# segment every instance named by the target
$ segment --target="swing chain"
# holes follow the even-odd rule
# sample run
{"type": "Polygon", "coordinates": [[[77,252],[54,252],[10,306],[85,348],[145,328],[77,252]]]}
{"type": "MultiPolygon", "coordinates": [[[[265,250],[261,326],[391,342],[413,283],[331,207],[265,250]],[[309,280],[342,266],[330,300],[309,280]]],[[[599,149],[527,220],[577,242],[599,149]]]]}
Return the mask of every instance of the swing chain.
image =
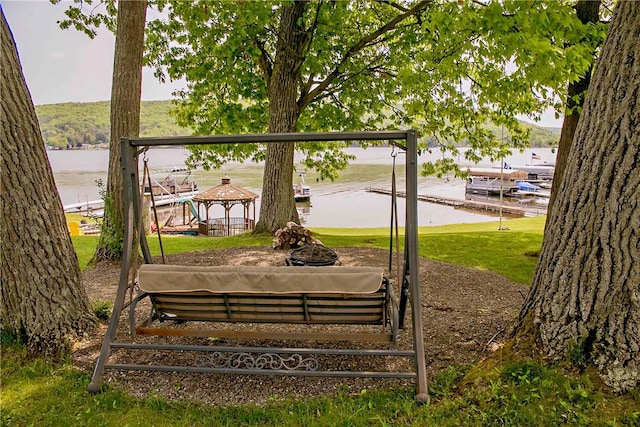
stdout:
{"type": "Polygon", "coordinates": [[[397,148],[393,141],[389,141],[392,147],[391,156],[393,160],[392,163],[392,172],[391,177],[392,181],[391,200],[391,209],[390,232],[388,270],[390,275],[392,274],[394,253],[394,242],[395,240],[396,260],[396,268],[397,280],[399,281],[401,276],[399,260],[399,236],[398,223],[397,200],[396,173],[396,158],[398,154],[397,148]]]}
{"type": "Polygon", "coordinates": [[[391,156],[394,160],[394,162],[398,154],[398,152],[395,145],[391,142],[390,142],[392,147],[391,156]]]}

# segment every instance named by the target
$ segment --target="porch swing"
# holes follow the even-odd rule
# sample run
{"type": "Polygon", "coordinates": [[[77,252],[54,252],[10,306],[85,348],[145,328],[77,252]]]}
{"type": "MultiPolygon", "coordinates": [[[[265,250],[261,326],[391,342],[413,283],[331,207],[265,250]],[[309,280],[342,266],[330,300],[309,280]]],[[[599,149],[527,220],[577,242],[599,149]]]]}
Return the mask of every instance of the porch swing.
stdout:
{"type": "MultiPolygon", "coordinates": [[[[419,283],[417,243],[417,138],[414,130],[400,131],[305,133],[123,139],[121,143],[125,215],[124,250],[119,283],[113,311],[88,390],[93,393],[101,390],[105,370],[144,370],[225,374],[387,378],[414,379],[418,402],[428,401],[419,283]],[[154,146],[296,142],[376,141],[386,141],[406,153],[406,205],[404,251],[401,272],[399,258],[397,274],[400,282],[400,300],[396,299],[392,283],[386,278],[382,267],[310,266],[182,266],[153,263],[146,236],[135,231],[141,229],[142,217],[139,189],[138,157],[154,146]],[[411,359],[414,367],[409,371],[387,370],[364,371],[323,369],[316,358],[335,355],[362,357],[391,357],[411,359]],[[119,349],[130,351],[171,351],[205,355],[192,364],[175,365],[123,363],[109,363],[110,356],[119,349]],[[237,345],[172,345],[160,342],[142,343],[134,341],[136,335],[205,337],[233,341],[237,345]],[[413,350],[400,350],[394,346],[399,330],[403,329],[408,301],[412,306],[413,350]],[[121,316],[125,308],[129,308],[129,323],[132,339],[127,342],[115,334],[121,316]],[[146,300],[151,302],[151,314],[141,323],[136,323],[137,304],[146,300]],[[343,348],[352,341],[386,344],[387,348],[343,348]],[[132,257],[138,255],[138,243],[144,260],[137,272],[137,280],[128,277],[135,266],[132,257]],[[353,332],[328,332],[317,325],[336,325],[353,328],[353,332]],[[220,323],[245,324],[248,328],[238,331],[214,327],[220,323]],[[278,347],[276,341],[308,342],[309,347],[278,347]],[[273,341],[273,346],[243,346],[243,340],[273,341]],[[208,329],[183,327],[192,322],[205,322],[215,324],[208,329]],[[255,330],[264,323],[279,324],[278,330],[255,330]],[[362,332],[362,325],[377,325],[377,330],[362,332]],[[126,299],[135,286],[142,290],[137,296],[126,299]],[[181,327],[164,326],[178,321],[181,327]]],[[[395,221],[396,251],[399,245],[396,197],[392,197],[389,266],[391,271],[393,254],[393,230],[395,221]]],[[[395,195],[395,147],[393,157],[392,191],[395,195]]]]}

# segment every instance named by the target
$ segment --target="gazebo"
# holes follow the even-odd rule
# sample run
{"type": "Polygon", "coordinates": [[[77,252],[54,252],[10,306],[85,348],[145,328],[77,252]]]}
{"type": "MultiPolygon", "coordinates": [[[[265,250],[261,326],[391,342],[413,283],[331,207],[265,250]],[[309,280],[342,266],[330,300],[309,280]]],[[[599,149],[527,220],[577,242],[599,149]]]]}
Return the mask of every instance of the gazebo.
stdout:
{"type": "Polygon", "coordinates": [[[253,229],[255,224],[255,199],[259,196],[250,191],[231,184],[231,178],[226,175],[222,179],[221,184],[197,195],[192,200],[197,203],[198,212],[201,212],[200,206],[204,205],[206,214],[204,220],[199,221],[198,231],[200,235],[220,237],[239,234],[253,229]],[[221,205],[224,209],[224,218],[219,218],[211,217],[210,208],[215,205],[221,205]],[[243,208],[243,217],[231,217],[230,212],[232,206],[242,204],[243,208]],[[251,213],[251,207],[253,207],[253,213],[251,213]]]}

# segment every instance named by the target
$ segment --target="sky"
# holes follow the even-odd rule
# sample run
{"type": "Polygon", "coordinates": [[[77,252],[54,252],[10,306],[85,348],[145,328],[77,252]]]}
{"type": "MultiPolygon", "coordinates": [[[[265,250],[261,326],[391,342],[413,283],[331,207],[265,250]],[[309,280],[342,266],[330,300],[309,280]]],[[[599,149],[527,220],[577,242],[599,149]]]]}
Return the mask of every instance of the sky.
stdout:
{"type": "MultiPolygon", "coordinates": [[[[100,29],[98,35],[93,39],[74,29],[61,30],[56,21],[65,18],[64,12],[71,3],[67,0],[54,5],[47,0],[0,0],[6,18],[15,40],[25,77],[35,105],[71,102],[87,102],[110,100],[115,37],[105,28],[100,29]]],[[[142,100],[164,100],[171,99],[173,90],[185,88],[184,82],[169,82],[162,85],[153,75],[152,70],[145,68],[143,74],[142,100]]]]}
{"type": "MultiPolygon", "coordinates": [[[[83,102],[104,101],[110,98],[113,61],[114,35],[102,27],[94,39],[74,29],[61,30],[56,22],[65,17],[64,12],[72,2],[64,0],[55,5],[46,0],[0,0],[1,5],[10,28],[14,36],[26,81],[35,105],[71,102],[83,102]]],[[[145,68],[143,72],[142,100],[171,100],[173,90],[186,88],[184,81],[161,83],[153,76],[152,70],[145,68]]],[[[555,119],[553,111],[547,111],[542,118],[538,126],[561,127],[562,120],[555,119]]]]}

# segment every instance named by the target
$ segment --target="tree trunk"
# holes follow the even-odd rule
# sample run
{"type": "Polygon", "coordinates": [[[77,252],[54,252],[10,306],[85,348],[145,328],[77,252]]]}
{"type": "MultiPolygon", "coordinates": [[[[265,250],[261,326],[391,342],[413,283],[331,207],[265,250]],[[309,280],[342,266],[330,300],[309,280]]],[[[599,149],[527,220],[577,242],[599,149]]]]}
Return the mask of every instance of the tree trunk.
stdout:
{"type": "Polygon", "coordinates": [[[618,5],[589,90],[557,198],[549,217],[541,254],[531,290],[521,311],[515,333],[515,348],[525,349],[532,342],[549,359],[566,359],[595,365],[604,381],[616,391],[629,389],[640,384],[640,190],[640,59],[640,1],[620,1],[618,5]]]}
{"type": "Polygon", "coordinates": [[[108,179],[106,193],[102,195],[105,200],[104,221],[102,225],[100,238],[94,257],[94,261],[120,259],[122,255],[124,221],[122,177],[120,159],[121,152],[119,140],[123,137],[135,137],[139,136],[140,120],[140,109],[142,74],[142,63],[144,47],[144,34],[147,4],[146,0],[123,0],[118,2],[117,26],[114,56],[114,65],[112,81],[111,103],[110,107],[111,111],[110,149],[108,179]]]}
{"type": "MultiPolygon", "coordinates": [[[[574,83],[568,84],[568,93],[566,109],[559,142],[552,188],[548,209],[550,211],[556,198],[565,169],[567,160],[580,116],[579,109],[584,105],[584,98],[589,87],[591,76],[591,68],[581,79],[574,83]]],[[[597,23],[599,19],[600,0],[579,0],[576,4],[576,10],[577,16],[583,24],[592,23],[597,23]]]]}
{"type": "MultiPolygon", "coordinates": [[[[295,132],[300,110],[297,100],[298,96],[297,83],[303,58],[303,51],[307,35],[299,23],[304,14],[305,2],[295,2],[289,6],[283,7],[276,50],[277,54],[271,74],[268,80],[269,106],[269,133],[282,133],[295,132]]],[[[290,142],[268,144],[266,154],[259,219],[255,228],[256,232],[273,232],[285,226],[288,221],[300,222],[295,205],[293,190],[293,166],[295,146],[290,142]]]]}
{"type": "Polygon", "coordinates": [[[15,44],[3,12],[0,33],[1,55],[1,117],[2,149],[0,161],[1,188],[0,197],[1,225],[0,229],[1,259],[1,285],[0,312],[2,327],[12,331],[25,340],[30,354],[59,357],[68,349],[71,338],[92,330],[95,324],[81,280],[78,262],[70,237],[60,199],[48,160],[32,100],[24,79],[15,44]]]}

